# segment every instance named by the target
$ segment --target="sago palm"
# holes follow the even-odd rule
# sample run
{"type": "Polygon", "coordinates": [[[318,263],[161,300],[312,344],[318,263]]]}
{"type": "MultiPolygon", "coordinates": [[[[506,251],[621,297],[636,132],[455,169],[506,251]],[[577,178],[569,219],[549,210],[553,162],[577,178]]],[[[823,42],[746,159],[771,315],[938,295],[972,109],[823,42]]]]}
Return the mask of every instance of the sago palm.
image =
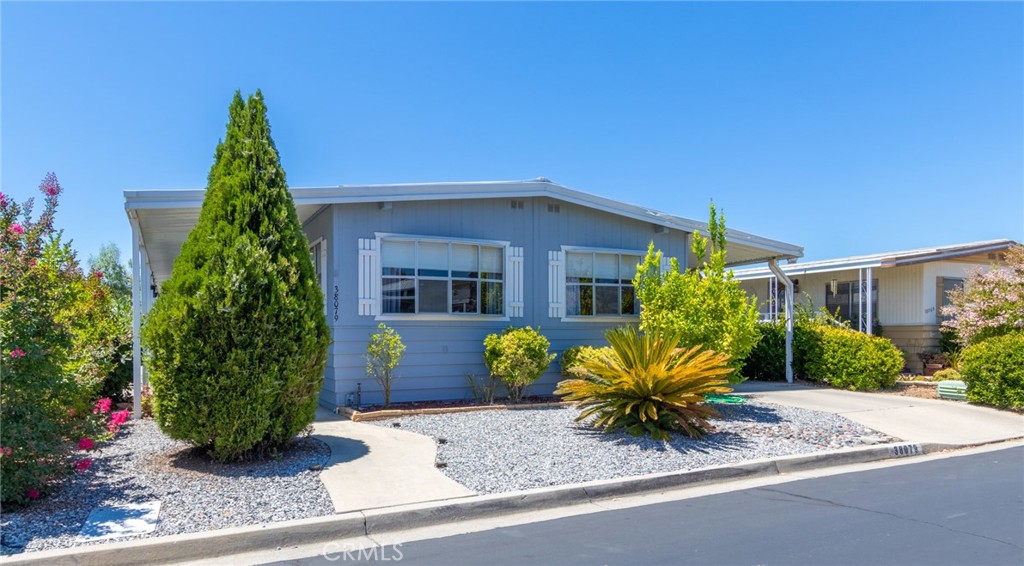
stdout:
{"type": "Polygon", "coordinates": [[[560,382],[555,393],[576,404],[582,409],[576,421],[583,421],[593,417],[592,425],[608,432],[625,429],[634,436],[647,434],[656,439],[667,440],[671,431],[679,430],[691,437],[701,438],[708,429],[707,419],[719,416],[715,409],[703,403],[705,394],[730,393],[726,378],[733,370],[728,365],[728,355],[697,347],[686,349],[678,348],[679,337],[675,335],[655,335],[640,333],[634,326],[611,329],[604,334],[611,348],[583,361],[582,368],[587,375],[560,382]]]}

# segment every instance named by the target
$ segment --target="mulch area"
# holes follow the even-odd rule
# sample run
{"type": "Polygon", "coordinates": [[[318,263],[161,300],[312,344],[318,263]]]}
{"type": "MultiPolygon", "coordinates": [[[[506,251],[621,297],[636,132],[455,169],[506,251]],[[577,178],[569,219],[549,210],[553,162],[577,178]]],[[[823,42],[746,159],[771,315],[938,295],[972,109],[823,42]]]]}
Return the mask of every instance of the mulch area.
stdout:
{"type": "MultiPolygon", "coordinates": [[[[428,409],[442,409],[468,407],[487,406],[487,404],[474,399],[467,399],[463,400],[433,401],[407,402],[396,402],[387,407],[383,405],[365,405],[359,408],[359,412],[363,414],[385,411],[410,411],[428,409]]],[[[558,397],[550,396],[528,396],[523,398],[517,403],[512,403],[505,399],[495,399],[494,405],[511,405],[527,407],[531,405],[540,405],[553,403],[561,401],[558,397]]]]}

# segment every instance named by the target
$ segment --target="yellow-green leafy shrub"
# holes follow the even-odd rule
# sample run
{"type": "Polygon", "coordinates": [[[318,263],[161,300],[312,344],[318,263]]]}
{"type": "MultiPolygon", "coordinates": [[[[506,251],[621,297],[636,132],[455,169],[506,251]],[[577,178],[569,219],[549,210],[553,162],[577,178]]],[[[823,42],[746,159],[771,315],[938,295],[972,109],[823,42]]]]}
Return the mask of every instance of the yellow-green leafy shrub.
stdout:
{"type": "Polygon", "coordinates": [[[826,383],[834,387],[853,390],[874,390],[894,387],[896,379],[904,364],[902,353],[888,339],[861,333],[847,328],[821,325],[807,327],[801,334],[800,346],[803,368],[808,378],[826,383]]]}
{"type": "Polygon", "coordinates": [[[1000,336],[986,339],[976,343],[963,351],[961,366],[962,379],[967,385],[967,397],[970,402],[987,404],[1007,408],[1024,408],[1024,332],[1018,331],[1000,336]]]}
{"type": "Polygon", "coordinates": [[[511,327],[499,334],[491,334],[486,337],[484,343],[485,349],[484,358],[491,375],[500,377],[506,386],[511,401],[520,400],[526,387],[541,377],[557,354],[548,354],[549,341],[537,331],[528,326],[524,328],[511,327]]]}
{"type": "Polygon", "coordinates": [[[585,345],[577,345],[567,348],[561,355],[559,359],[562,376],[577,376],[578,372],[582,370],[582,365],[585,360],[593,357],[599,354],[604,348],[585,345]]]}

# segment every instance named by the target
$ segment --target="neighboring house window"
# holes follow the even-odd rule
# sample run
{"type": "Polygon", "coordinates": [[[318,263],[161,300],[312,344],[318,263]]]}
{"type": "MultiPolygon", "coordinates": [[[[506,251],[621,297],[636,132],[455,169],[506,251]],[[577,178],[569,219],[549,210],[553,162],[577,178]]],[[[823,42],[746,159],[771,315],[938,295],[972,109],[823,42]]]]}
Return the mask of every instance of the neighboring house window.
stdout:
{"type": "Polygon", "coordinates": [[[566,290],[565,294],[566,316],[634,316],[639,314],[639,303],[636,299],[632,281],[641,259],[640,255],[594,251],[565,251],[565,278],[566,290]]]}
{"type": "MultiPolygon", "coordinates": [[[[867,303],[859,307],[861,300],[860,290],[857,281],[837,282],[835,294],[832,290],[832,284],[826,284],[825,295],[826,308],[832,313],[838,312],[839,318],[850,322],[852,328],[860,328],[860,314],[867,315],[867,303]]],[[[871,311],[876,320],[879,314],[878,307],[878,279],[872,279],[870,296],[872,302],[871,311]]]]}
{"type": "Polygon", "coordinates": [[[381,314],[457,314],[504,315],[505,248],[500,246],[430,239],[383,239],[380,244],[381,286],[381,314]]]}
{"type": "MultiPolygon", "coordinates": [[[[940,277],[941,283],[941,294],[940,303],[941,307],[949,306],[952,304],[949,298],[949,292],[958,289],[963,289],[964,283],[964,279],[960,278],[940,277]]],[[[951,317],[943,315],[940,307],[939,315],[941,321],[946,321],[951,319],[951,317]]]]}

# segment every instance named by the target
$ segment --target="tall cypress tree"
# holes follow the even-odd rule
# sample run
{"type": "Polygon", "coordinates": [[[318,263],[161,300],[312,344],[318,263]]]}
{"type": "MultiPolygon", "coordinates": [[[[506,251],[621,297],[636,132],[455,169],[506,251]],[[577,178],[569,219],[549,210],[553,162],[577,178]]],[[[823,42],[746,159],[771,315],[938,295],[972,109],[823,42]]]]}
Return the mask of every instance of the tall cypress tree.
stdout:
{"type": "Polygon", "coordinates": [[[257,456],[285,444],[313,421],[329,340],[322,293],[313,268],[307,240],[303,233],[270,132],[263,96],[259,90],[245,101],[237,91],[230,105],[226,137],[217,146],[199,219],[184,243],[169,278],[163,285],[142,332],[157,422],[165,434],[206,448],[219,461],[257,456]]]}

